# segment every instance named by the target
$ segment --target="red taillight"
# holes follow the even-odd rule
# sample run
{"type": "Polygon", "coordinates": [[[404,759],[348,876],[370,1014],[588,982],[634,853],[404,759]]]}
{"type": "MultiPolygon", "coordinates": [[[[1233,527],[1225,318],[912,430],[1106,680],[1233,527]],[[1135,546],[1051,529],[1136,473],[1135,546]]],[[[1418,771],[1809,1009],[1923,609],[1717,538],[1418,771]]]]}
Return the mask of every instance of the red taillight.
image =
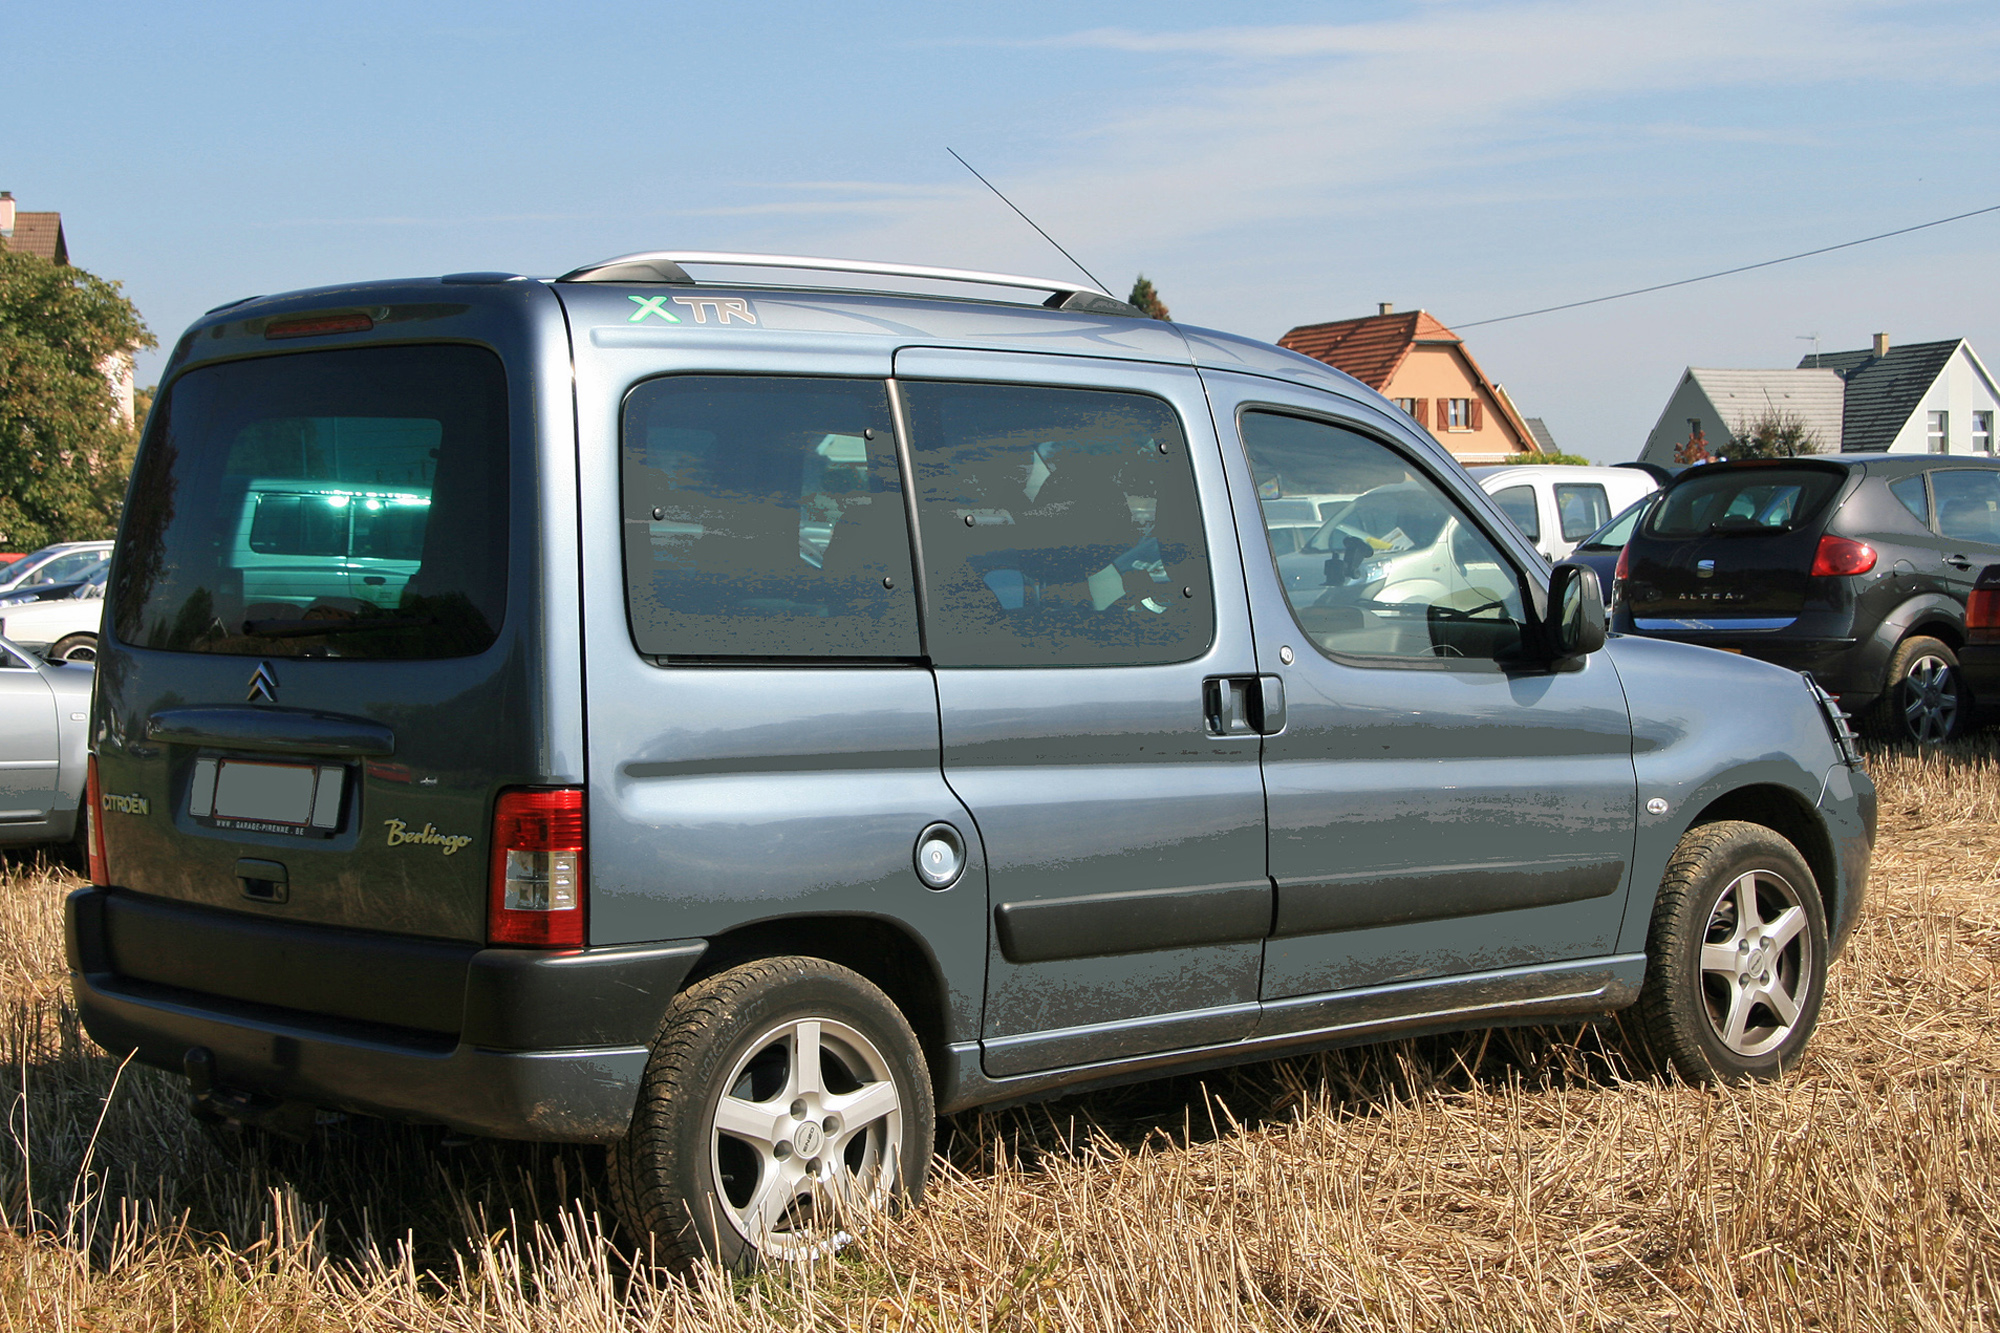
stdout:
{"type": "Polygon", "coordinates": [[[1614,583],[1624,581],[1629,574],[1630,558],[1630,548],[1629,543],[1621,549],[1614,571],[1614,583]]]}
{"type": "Polygon", "coordinates": [[[1826,533],[1819,541],[1811,571],[1812,576],[1846,576],[1862,574],[1872,570],[1877,560],[1877,552],[1866,543],[1826,533]]]}
{"type": "Polygon", "coordinates": [[[86,800],[87,808],[79,816],[87,819],[88,855],[88,869],[91,883],[104,888],[110,885],[102,819],[103,809],[97,755],[89,754],[87,762],[86,800]]]}
{"type": "Polygon", "coordinates": [[[2000,643],[2000,586],[1985,586],[1986,578],[1983,574],[1980,583],[1971,591],[1966,608],[1966,628],[1968,642],[1986,644],[2000,643]]]}
{"type": "Polygon", "coordinates": [[[581,946],[585,941],[584,791],[580,788],[514,790],[501,793],[495,807],[491,866],[488,939],[490,943],[545,946],[581,946]]]}
{"type": "Polygon", "coordinates": [[[373,319],[366,314],[357,313],[311,316],[286,320],[273,321],[265,328],[265,339],[279,339],[370,331],[373,327],[373,319]]]}

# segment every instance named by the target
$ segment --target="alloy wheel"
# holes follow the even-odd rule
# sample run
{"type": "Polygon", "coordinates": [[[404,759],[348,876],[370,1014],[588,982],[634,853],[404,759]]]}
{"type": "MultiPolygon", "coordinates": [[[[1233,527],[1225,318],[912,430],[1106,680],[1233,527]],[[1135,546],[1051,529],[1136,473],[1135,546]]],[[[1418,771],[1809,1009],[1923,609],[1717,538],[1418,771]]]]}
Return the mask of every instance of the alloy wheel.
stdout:
{"type": "Polygon", "coordinates": [[[752,1042],[731,1071],[711,1116],[711,1159],[716,1195],[728,1224],[768,1259],[792,1262],[834,1252],[851,1239],[847,1218],[888,1207],[904,1140],[903,1109],[889,1063],[862,1033],[828,1018],[807,1018],[785,1022],[752,1042]]]}
{"type": "Polygon", "coordinates": [[[1902,709],[1905,726],[1910,737],[1920,744],[1941,744],[1952,735],[1960,705],[1958,684],[1953,665],[1934,655],[1924,654],[1911,662],[1902,683],[1902,709]]]}
{"type": "Polygon", "coordinates": [[[1814,971],[1806,914],[1793,887],[1774,871],[1758,869],[1741,874],[1723,890],[1710,913],[1700,952],[1702,991],[1708,1019],[1716,1036],[1736,1055],[1749,1057],[1763,1056],[1783,1043],[1798,1021],[1814,971]]]}

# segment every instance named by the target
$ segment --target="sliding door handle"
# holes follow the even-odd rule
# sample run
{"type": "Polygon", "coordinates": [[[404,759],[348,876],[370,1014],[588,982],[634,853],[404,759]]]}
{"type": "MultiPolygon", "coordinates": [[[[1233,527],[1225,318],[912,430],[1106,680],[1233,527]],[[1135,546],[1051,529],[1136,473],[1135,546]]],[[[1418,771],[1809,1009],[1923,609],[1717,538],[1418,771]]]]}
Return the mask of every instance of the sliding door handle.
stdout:
{"type": "Polygon", "coordinates": [[[1286,724],[1283,680],[1276,676],[1211,677],[1203,681],[1203,704],[1205,727],[1209,735],[1219,737],[1241,737],[1276,734],[1286,724]]]}
{"type": "Polygon", "coordinates": [[[1283,678],[1276,675],[1261,675],[1254,678],[1249,695],[1251,706],[1251,724],[1260,735],[1269,736],[1278,734],[1284,729],[1286,721],[1285,692],[1283,678]]]}

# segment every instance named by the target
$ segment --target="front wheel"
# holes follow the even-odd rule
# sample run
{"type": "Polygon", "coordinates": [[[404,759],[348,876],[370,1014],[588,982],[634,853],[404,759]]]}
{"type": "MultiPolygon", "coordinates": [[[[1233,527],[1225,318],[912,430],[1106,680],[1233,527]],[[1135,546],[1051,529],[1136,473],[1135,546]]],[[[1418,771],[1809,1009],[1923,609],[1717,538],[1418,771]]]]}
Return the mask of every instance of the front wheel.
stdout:
{"type": "Polygon", "coordinates": [[[1914,636],[1898,644],[1887,669],[1885,694],[1873,713],[1874,729],[1888,739],[1931,748],[1961,735],[1970,709],[1958,660],[1949,645],[1929,636],[1914,636]]]}
{"type": "Polygon", "coordinates": [[[684,1269],[704,1255],[733,1271],[749,1271],[762,1262],[797,1262],[836,1253],[870,1216],[920,1197],[932,1149],[935,1119],[928,1069],[909,1023],[886,995],[859,974],[823,960],[788,956],[749,963],[708,978],[674,999],[653,1048],[630,1131],[608,1154],[615,1209],[636,1240],[653,1243],[661,1260],[684,1269]]]}
{"type": "Polygon", "coordinates": [[[1814,1027],[1824,995],[1829,948],[1824,913],[1815,878],[1792,844],[1763,826],[1732,820],[1697,826],[1682,839],[1671,860],[1651,917],[1646,978],[1636,1013],[1654,1055],[1694,1084],[1773,1078],[1796,1062],[1814,1027]]]}

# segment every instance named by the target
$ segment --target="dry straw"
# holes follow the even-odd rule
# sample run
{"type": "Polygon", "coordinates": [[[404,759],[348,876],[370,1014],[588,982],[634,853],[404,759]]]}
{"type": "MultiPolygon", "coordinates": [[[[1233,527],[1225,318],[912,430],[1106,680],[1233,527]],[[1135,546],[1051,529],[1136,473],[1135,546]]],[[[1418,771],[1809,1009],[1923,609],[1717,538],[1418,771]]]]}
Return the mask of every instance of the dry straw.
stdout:
{"type": "Polygon", "coordinates": [[[1994,1020],[2000,952],[2000,753],[1979,740],[1934,757],[1875,752],[1884,827],[1869,911],[1841,963],[1808,1061],[1782,1084],[1720,1091],[1691,1089],[1635,1073],[1617,1028],[1503,1031],[1363,1048],[949,1122],[927,1206],[881,1226],[839,1262],[752,1280],[658,1278],[605,1238],[592,1153],[485,1144],[451,1147],[422,1132],[356,1124],[304,1148],[209,1136],[187,1116],[174,1079],[110,1059],[79,1032],[61,968],[60,898],[74,880],[40,864],[16,865],[0,883],[0,959],[11,1140],[0,1162],[0,1327],[25,1330],[307,1330],[1193,1329],[1953,1329],[1989,1327],[2000,1304],[2000,1048],[1994,1020]]]}

